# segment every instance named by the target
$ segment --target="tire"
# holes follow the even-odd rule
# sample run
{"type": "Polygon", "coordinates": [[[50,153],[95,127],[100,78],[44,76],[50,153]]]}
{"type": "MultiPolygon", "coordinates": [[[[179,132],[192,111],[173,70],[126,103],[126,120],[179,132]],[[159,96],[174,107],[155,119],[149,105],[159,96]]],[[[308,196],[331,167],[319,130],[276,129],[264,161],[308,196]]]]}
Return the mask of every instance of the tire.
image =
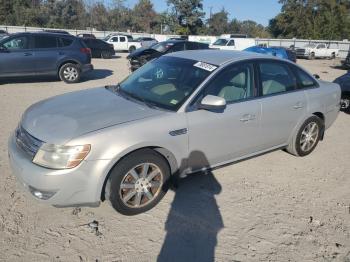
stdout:
{"type": "Polygon", "coordinates": [[[308,56],[309,60],[314,60],[315,58],[315,53],[312,52],[309,56],[309,58],[308,56]]]}
{"type": "Polygon", "coordinates": [[[130,46],[129,49],[129,53],[131,53],[136,50],[136,47],[134,46],[130,46]]]}
{"type": "Polygon", "coordinates": [[[336,56],[334,52],[333,54],[332,52],[331,57],[332,60],[336,58],[336,56]]]}
{"type": "Polygon", "coordinates": [[[80,81],[81,75],[81,71],[78,65],[76,64],[70,63],[66,63],[60,67],[59,74],[60,79],[66,83],[70,84],[71,83],[77,83],[80,81]]]}
{"type": "Polygon", "coordinates": [[[124,215],[130,216],[139,214],[148,211],[158,204],[167,192],[169,186],[170,170],[168,163],[160,154],[150,149],[143,149],[132,153],[120,161],[112,170],[106,185],[106,199],[108,199],[115,210],[124,215]],[[147,172],[145,177],[143,172],[147,172]]]}
{"type": "Polygon", "coordinates": [[[346,112],[344,113],[350,114],[350,96],[343,96],[341,99],[341,111],[346,112]]]}
{"type": "Polygon", "coordinates": [[[291,142],[286,149],[290,153],[296,156],[302,157],[310,154],[316,147],[322,135],[324,127],[323,121],[317,116],[312,116],[305,121],[302,125],[299,130],[294,136],[291,142]]]}
{"type": "Polygon", "coordinates": [[[106,59],[110,59],[112,56],[111,52],[107,51],[102,51],[101,54],[101,58],[106,59]]]}

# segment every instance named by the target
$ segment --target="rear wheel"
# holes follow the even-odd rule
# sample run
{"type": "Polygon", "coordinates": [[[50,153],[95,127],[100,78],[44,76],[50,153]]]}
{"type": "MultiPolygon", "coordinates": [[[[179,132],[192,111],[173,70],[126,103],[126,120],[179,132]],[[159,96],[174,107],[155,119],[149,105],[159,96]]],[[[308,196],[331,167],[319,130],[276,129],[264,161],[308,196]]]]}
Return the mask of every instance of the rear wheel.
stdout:
{"type": "Polygon", "coordinates": [[[350,96],[343,96],[341,100],[341,110],[345,112],[346,113],[350,113],[350,96]]]}
{"type": "Polygon", "coordinates": [[[67,83],[75,83],[79,82],[81,76],[81,72],[79,66],[75,64],[69,63],[65,63],[67,64],[62,65],[59,71],[59,76],[61,80],[67,83]]]}
{"type": "Polygon", "coordinates": [[[290,144],[288,145],[287,150],[290,153],[297,156],[305,156],[311,153],[316,147],[321,137],[323,130],[323,123],[320,118],[316,116],[312,116],[305,121],[297,133],[293,138],[290,144]]]}
{"type": "Polygon", "coordinates": [[[156,152],[150,149],[143,149],[131,154],[123,159],[116,165],[112,171],[106,186],[106,199],[109,199],[114,209],[120,213],[126,215],[136,215],[147,211],[157,205],[164,196],[168,189],[168,183],[170,176],[170,170],[168,164],[164,158],[156,152]]]}
{"type": "Polygon", "coordinates": [[[310,53],[309,58],[308,56],[309,60],[314,60],[315,58],[315,53],[311,52],[313,53],[310,53]]]}

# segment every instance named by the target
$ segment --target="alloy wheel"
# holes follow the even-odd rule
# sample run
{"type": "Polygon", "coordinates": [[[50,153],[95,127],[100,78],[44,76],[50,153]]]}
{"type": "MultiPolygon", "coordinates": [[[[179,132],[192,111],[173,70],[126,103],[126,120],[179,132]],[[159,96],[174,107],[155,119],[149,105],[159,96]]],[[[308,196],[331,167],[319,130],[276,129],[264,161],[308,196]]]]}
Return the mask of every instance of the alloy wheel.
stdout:
{"type": "Polygon", "coordinates": [[[164,176],[160,168],[156,165],[152,163],[143,163],[134,167],[125,174],[120,185],[120,190],[119,194],[121,199],[125,205],[131,208],[139,208],[149,204],[155,199],[161,190],[163,183],[164,176]]]}
{"type": "Polygon", "coordinates": [[[302,151],[307,152],[311,150],[315,145],[317,142],[319,134],[319,128],[318,124],[314,122],[309,122],[311,123],[307,124],[301,134],[300,141],[300,147],[302,151]]]}

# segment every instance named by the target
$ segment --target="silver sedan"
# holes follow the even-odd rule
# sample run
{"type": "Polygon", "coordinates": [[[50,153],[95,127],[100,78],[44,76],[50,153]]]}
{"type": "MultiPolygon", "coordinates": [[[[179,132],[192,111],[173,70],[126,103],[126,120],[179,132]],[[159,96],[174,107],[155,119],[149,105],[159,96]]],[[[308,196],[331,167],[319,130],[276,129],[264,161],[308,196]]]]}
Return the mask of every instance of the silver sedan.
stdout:
{"type": "Polygon", "coordinates": [[[30,194],[41,201],[57,206],[88,205],[98,205],[101,200],[109,200],[117,211],[126,215],[134,215],[149,210],[159,202],[167,191],[171,178],[209,169],[276,149],[284,149],[297,156],[305,156],[311,153],[323,138],[325,130],[330,127],[338,115],[341,95],[339,85],[318,80],[297,65],[287,61],[259,54],[232,51],[203,50],[179,52],[163,56],[143,66],[118,85],[90,89],[57,96],[30,106],[23,115],[18,127],[9,141],[9,157],[14,174],[30,194]]]}

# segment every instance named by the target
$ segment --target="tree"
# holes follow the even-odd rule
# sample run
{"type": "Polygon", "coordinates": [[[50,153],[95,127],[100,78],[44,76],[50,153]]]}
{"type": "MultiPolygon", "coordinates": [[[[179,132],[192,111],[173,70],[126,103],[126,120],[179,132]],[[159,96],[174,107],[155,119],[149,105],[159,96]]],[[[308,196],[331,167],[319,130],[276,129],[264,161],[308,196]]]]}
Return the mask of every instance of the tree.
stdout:
{"type": "Polygon", "coordinates": [[[212,35],[220,35],[228,32],[229,22],[228,24],[229,19],[229,17],[228,19],[229,14],[223,7],[222,10],[220,12],[216,13],[213,14],[211,18],[209,18],[207,22],[209,29],[208,28],[208,33],[212,35]]]}
{"type": "Polygon", "coordinates": [[[177,23],[176,33],[186,35],[192,34],[196,34],[203,25],[203,21],[202,20],[204,16],[202,0],[168,0],[168,6],[170,6],[174,15],[177,19],[178,25],[177,23]]]}
{"type": "Polygon", "coordinates": [[[139,0],[139,1],[134,7],[132,11],[133,23],[133,30],[136,31],[148,32],[149,33],[151,32],[151,28],[156,24],[155,17],[156,19],[156,13],[153,8],[153,5],[150,0],[139,0]]]}
{"type": "Polygon", "coordinates": [[[280,0],[282,7],[281,13],[271,20],[269,24],[269,31],[276,37],[285,37],[290,38],[295,37],[299,38],[320,39],[339,39],[349,38],[350,30],[350,18],[349,14],[350,10],[350,0],[280,0]]]}

